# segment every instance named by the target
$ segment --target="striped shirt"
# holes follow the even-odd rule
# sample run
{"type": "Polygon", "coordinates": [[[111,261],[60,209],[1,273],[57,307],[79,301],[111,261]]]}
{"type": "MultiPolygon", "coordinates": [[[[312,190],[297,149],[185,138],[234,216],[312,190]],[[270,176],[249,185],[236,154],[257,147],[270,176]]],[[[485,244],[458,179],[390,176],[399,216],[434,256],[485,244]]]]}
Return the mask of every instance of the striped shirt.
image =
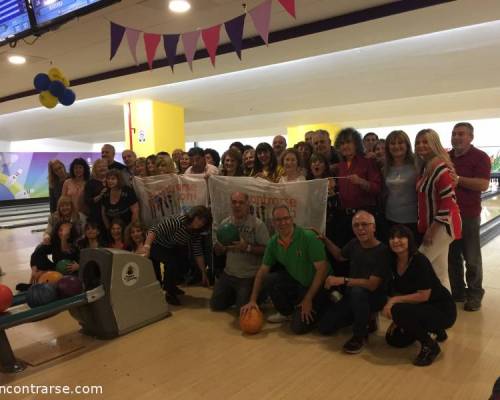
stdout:
{"type": "Polygon", "coordinates": [[[445,225],[448,234],[454,239],[461,239],[461,222],[460,211],[456,199],[453,181],[449,169],[444,162],[439,162],[429,174],[425,174],[419,177],[417,181],[418,209],[418,231],[424,234],[434,221],[445,225]]]}
{"type": "Polygon", "coordinates": [[[158,224],[150,228],[150,231],[155,234],[155,242],[167,248],[172,248],[176,246],[186,246],[190,245],[194,256],[203,256],[201,237],[199,233],[191,232],[187,229],[187,223],[186,225],[187,216],[183,215],[179,216],[172,216],[168,217],[158,224]]]}

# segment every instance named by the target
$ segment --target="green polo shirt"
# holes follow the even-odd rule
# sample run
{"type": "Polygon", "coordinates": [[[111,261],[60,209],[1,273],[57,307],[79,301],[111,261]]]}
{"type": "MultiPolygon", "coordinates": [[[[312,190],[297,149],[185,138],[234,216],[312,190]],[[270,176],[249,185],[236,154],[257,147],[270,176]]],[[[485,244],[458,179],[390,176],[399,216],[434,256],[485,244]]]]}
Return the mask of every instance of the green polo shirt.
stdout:
{"type": "MultiPolygon", "coordinates": [[[[290,275],[293,278],[305,287],[309,287],[312,283],[316,270],[313,264],[315,262],[327,260],[324,245],[317,237],[316,233],[310,230],[295,226],[291,244],[286,248],[280,244],[278,234],[273,235],[266,247],[263,259],[263,264],[267,266],[272,266],[278,262],[282,264],[290,275]]],[[[330,274],[331,268],[328,264],[330,274]]]]}

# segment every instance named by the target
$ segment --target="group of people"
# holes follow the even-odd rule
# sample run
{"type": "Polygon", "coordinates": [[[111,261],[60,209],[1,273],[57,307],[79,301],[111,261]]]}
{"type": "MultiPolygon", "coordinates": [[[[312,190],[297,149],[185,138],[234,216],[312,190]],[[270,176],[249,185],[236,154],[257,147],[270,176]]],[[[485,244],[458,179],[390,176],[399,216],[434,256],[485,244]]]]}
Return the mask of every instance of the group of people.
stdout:
{"type": "Polygon", "coordinates": [[[202,233],[210,229],[212,222],[210,210],[203,206],[194,207],[186,215],[172,216],[147,229],[140,224],[138,201],[132,186],[132,178],[174,173],[255,177],[277,183],[328,178],[328,194],[326,229],[324,233],[295,225],[289,208],[277,205],[272,214],[274,234],[251,211],[248,193],[236,192],[231,194],[231,214],[223,221],[237,225],[241,239],[229,246],[213,241],[213,256],[222,260],[223,267],[214,286],[210,305],[213,310],[224,310],[235,305],[243,314],[270,298],[277,312],[268,318],[272,322],[291,321],[291,330],[299,335],[316,327],[322,334],[331,334],[341,327],[352,324],[354,336],[343,346],[346,353],[360,352],[368,335],[377,329],[377,316],[380,311],[393,321],[386,335],[388,344],[402,347],[419,340],[422,348],[415,361],[416,365],[430,365],[440,350],[437,342],[447,339],[446,331],[456,320],[456,302],[463,302],[466,311],[479,311],[483,295],[479,232],[481,193],[489,186],[490,162],[488,155],[473,146],[474,131],[471,124],[462,122],[455,125],[451,137],[453,149],[448,153],[443,147],[438,134],[430,128],[417,133],[414,150],[407,133],[394,130],[382,141],[373,132],[363,136],[352,127],[340,130],[333,144],[326,130],[306,132],[304,140],[289,149],[283,135],[276,136],[271,144],[261,143],[254,149],[237,141],[220,157],[216,150],[194,147],[186,153],[179,149],[138,159],[132,150],[122,152],[123,164],[117,163],[112,145],[103,145],[101,159],[93,163],[92,174],[84,159],[76,159],[71,163],[68,176],[63,164],[56,160],[49,162],[49,183],[52,214],[42,242],[32,255],[32,280],[59,259],[72,257],[71,271],[78,270],[78,248],[104,246],[131,250],[151,258],[157,276],[166,292],[167,302],[180,305],[179,296],[185,293],[177,286],[189,258],[197,268],[201,282],[208,286],[207,260],[212,254],[206,254],[202,233]]]}

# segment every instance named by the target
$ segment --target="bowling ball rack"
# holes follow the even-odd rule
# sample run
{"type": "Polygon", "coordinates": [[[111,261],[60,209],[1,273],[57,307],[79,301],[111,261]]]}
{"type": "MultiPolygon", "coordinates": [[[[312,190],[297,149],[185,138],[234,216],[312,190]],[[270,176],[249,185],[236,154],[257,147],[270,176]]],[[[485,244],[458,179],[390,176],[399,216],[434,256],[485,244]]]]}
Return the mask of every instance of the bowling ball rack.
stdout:
{"type": "Polygon", "coordinates": [[[19,294],[14,296],[12,306],[5,312],[0,314],[0,371],[10,373],[21,372],[27,367],[24,363],[16,359],[6,333],[6,329],[30,322],[34,322],[51,317],[61,312],[92,303],[104,297],[105,295],[104,287],[101,285],[93,289],[71,297],[54,301],[48,304],[33,308],[29,308],[26,303],[26,293],[19,294]]]}

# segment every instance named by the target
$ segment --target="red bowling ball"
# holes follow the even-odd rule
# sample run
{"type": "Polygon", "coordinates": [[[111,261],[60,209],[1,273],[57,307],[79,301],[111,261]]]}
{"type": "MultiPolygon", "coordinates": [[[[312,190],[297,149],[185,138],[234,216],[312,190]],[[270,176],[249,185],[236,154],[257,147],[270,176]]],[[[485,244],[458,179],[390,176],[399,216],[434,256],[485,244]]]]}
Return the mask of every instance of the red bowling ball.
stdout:
{"type": "Polygon", "coordinates": [[[3,312],[7,310],[12,304],[13,298],[13,294],[10,288],[2,284],[0,284],[0,312],[3,312]]]}

